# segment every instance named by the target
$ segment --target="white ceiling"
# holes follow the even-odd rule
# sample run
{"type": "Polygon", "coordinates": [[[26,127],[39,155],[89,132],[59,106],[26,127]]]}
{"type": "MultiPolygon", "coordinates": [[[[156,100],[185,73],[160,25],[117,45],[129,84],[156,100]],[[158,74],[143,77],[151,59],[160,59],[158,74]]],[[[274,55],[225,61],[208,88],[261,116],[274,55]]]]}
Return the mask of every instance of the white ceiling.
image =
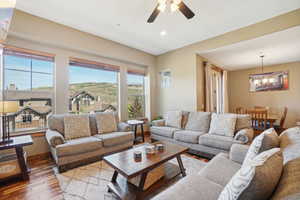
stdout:
{"type": "Polygon", "coordinates": [[[200,55],[206,58],[211,62],[215,64],[228,70],[235,70],[251,68],[261,66],[261,61],[260,56],[262,52],[264,56],[264,65],[272,65],[293,62],[300,61],[300,25],[299,26],[274,33],[250,40],[245,41],[231,45],[205,52],[199,52],[200,55]]]}
{"type": "Polygon", "coordinates": [[[146,23],[158,0],[62,0],[17,0],[16,8],[29,13],[41,17],[90,33],[139,49],[152,54],[157,55],[172,50],[228,32],[284,13],[300,8],[300,0],[183,0],[195,13],[196,15],[193,19],[187,20],[180,12],[172,13],[166,12],[160,14],[153,24],[146,23]],[[166,30],[168,35],[160,36],[161,30],[166,30]]]}

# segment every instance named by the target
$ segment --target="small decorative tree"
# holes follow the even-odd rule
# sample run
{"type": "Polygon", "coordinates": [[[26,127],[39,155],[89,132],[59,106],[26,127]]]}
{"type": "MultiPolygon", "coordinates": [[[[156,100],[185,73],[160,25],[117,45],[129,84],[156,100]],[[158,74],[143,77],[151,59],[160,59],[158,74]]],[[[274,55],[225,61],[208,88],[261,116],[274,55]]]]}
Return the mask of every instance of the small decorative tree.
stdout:
{"type": "Polygon", "coordinates": [[[143,117],[143,107],[142,102],[139,97],[140,96],[136,96],[132,104],[129,104],[128,107],[129,118],[132,119],[140,117],[143,117]]]}

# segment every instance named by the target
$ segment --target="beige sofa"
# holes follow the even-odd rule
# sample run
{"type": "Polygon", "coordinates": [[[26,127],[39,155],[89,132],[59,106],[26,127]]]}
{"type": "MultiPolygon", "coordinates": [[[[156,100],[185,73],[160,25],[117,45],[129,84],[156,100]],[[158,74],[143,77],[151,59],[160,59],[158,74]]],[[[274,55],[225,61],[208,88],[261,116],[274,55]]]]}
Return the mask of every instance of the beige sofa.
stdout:
{"type": "MultiPolygon", "coordinates": [[[[216,156],[197,174],[189,175],[178,182],[166,190],[154,197],[153,200],[218,200],[219,196],[223,189],[227,184],[236,172],[240,169],[249,147],[248,145],[234,144],[231,148],[230,154],[221,153],[216,156]]],[[[283,171],[275,189],[274,189],[270,199],[273,200],[300,200],[300,128],[296,127],[287,130],[280,135],[279,140],[280,148],[283,155],[283,171]]],[[[264,187],[269,187],[266,185],[260,184],[264,187]]]]}
{"type": "Polygon", "coordinates": [[[180,127],[168,126],[167,119],[157,120],[152,122],[151,130],[151,140],[166,141],[171,142],[188,147],[191,154],[192,153],[211,158],[219,153],[228,153],[233,144],[241,144],[250,143],[253,138],[253,130],[251,126],[251,119],[249,115],[224,114],[220,114],[205,112],[189,112],[181,111],[182,114],[180,127]],[[214,134],[213,127],[222,123],[224,127],[219,127],[218,134],[214,134]],[[226,129],[226,123],[233,128],[226,129]],[[231,130],[232,134],[226,134],[231,130]],[[232,127],[232,121],[235,125],[232,127]]]}
{"type": "Polygon", "coordinates": [[[89,121],[91,137],[84,137],[68,140],[65,139],[64,122],[64,117],[67,116],[63,114],[61,115],[54,115],[50,116],[48,120],[48,124],[49,128],[46,133],[46,138],[50,147],[51,152],[52,156],[56,163],[60,172],[64,171],[68,169],[95,161],[101,159],[103,155],[104,155],[130,148],[133,146],[134,136],[133,132],[131,132],[128,124],[122,122],[118,122],[118,117],[115,115],[118,126],[118,130],[112,133],[98,134],[97,124],[96,121],[95,114],[89,114],[89,121]]]}

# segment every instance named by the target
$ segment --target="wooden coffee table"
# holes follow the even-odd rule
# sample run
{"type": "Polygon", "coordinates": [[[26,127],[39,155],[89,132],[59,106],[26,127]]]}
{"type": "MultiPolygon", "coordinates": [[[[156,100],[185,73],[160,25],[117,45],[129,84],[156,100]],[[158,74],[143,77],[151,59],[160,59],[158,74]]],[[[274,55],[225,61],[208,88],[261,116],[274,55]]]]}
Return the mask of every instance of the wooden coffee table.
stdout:
{"type": "Polygon", "coordinates": [[[158,184],[162,181],[155,182],[150,188],[145,191],[144,187],[147,177],[147,175],[153,171],[157,168],[167,164],[169,164],[166,162],[176,157],[177,158],[179,169],[176,165],[177,170],[171,169],[166,170],[175,172],[167,175],[167,173],[163,178],[167,180],[171,179],[180,174],[182,174],[182,176],[186,176],[185,170],[181,158],[181,154],[187,152],[188,148],[179,145],[163,142],[156,142],[158,143],[162,143],[166,146],[163,151],[159,151],[152,155],[146,155],[145,150],[145,146],[150,144],[143,144],[128,150],[117,153],[110,155],[104,157],[103,160],[115,170],[111,181],[108,185],[108,191],[113,193],[123,200],[143,199],[147,194],[151,188],[158,188],[154,186],[158,184]],[[142,158],[139,162],[134,159],[134,151],[142,151],[142,158]],[[138,187],[128,181],[136,177],[140,176],[138,187]],[[117,178],[120,173],[127,181],[122,182],[117,178]]]}

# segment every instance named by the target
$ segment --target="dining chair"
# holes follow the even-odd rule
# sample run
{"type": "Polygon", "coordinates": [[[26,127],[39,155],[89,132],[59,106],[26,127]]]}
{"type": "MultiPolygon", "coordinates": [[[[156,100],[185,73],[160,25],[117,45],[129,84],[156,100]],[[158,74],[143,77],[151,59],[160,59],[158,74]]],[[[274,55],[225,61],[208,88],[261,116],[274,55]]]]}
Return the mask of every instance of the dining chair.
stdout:
{"type": "Polygon", "coordinates": [[[246,110],[246,114],[249,114],[251,116],[252,126],[254,130],[258,130],[261,131],[266,130],[267,126],[267,120],[268,110],[264,109],[256,110],[258,109],[255,109],[251,110],[246,110]]]}
{"type": "Polygon", "coordinates": [[[282,115],[280,121],[279,125],[276,125],[275,123],[274,127],[276,131],[280,133],[284,130],[284,126],[287,115],[288,109],[287,107],[284,107],[284,110],[282,115]]]}
{"type": "Polygon", "coordinates": [[[236,110],[236,114],[245,114],[245,109],[242,107],[237,107],[236,110]]]}

